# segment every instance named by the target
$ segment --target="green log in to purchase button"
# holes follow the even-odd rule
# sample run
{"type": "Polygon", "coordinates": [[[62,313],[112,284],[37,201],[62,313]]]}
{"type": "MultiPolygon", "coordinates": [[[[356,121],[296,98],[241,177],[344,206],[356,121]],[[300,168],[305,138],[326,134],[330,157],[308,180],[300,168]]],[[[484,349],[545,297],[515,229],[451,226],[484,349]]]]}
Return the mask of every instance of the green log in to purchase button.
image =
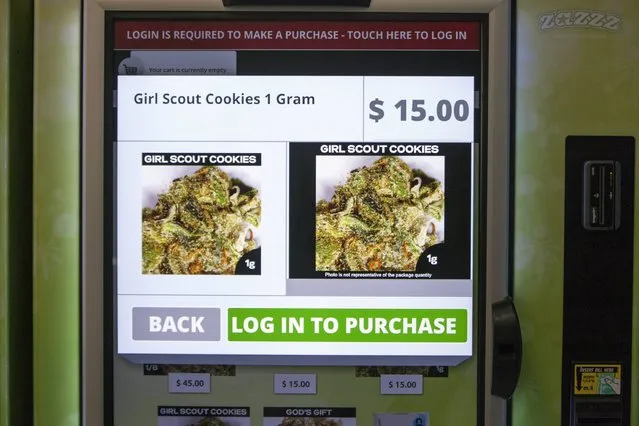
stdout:
{"type": "Polygon", "coordinates": [[[248,308],[230,308],[228,312],[228,341],[277,342],[353,342],[454,343],[465,343],[468,337],[467,328],[468,312],[464,309],[291,309],[248,308]]]}

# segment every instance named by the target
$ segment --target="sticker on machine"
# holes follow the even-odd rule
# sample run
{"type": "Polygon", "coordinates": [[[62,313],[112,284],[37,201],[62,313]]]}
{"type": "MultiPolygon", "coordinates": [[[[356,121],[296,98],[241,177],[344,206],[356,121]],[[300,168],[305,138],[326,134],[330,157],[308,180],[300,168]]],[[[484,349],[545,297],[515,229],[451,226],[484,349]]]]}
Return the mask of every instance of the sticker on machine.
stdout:
{"type": "Polygon", "coordinates": [[[374,414],[374,426],[429,426],[429,414],[426,412],[416,412],[414,413],[394,413],[374,414]]]}
{"type": "Polygon", "coordinates": [[[160,406],[158,409],[158,426],[250,426],[250,407],[217,407],[195,406],[160,406]]]}
{"type": "Polygon", "coordinates": [[[265,407],[263,411],[263,426],[296,426],[302,424],[305,426],[356,426],[356,409],[349,407],[265,407]]]}
{"type": "Polygon", "coordinates": [[[576,364],[574,368],[574,395],[621,395],[621,390],[622,373],[620,364],[576,364]]]}

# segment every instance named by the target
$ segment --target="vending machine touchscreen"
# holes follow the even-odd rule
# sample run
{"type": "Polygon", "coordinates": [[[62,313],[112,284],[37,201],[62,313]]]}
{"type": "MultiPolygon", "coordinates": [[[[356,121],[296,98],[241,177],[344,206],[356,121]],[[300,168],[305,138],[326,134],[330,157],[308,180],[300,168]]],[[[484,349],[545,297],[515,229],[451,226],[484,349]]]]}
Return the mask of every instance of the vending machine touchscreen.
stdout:
{"type": "Polygon", "coordinates": [[[173,362],[177,360],[251,364],[355,364],[366,362],[399,364],[427,362],[437,365],[456,365],[473,355],[474,256],[478,248],[475,235],[477,180],[475,166],[480,151],[482,67],[481,22],[450,22],[295,20],[284,16],[276,21],[229,20],[113,21],[112,79],[115,109],[109,120],[109,169],[112,173],[113,257],[117,260],[113,273],[117,353],[130,360],[173,362]]]}

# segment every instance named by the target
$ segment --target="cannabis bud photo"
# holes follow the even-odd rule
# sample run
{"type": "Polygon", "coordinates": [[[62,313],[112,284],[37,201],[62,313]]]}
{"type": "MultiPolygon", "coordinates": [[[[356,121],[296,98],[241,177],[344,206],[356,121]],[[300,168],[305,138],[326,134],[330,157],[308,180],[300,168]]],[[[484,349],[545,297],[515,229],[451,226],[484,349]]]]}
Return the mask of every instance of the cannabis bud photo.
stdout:
{"type": "Polygon", "coordinates": [[[154,208],[144,208],[142,214],[142,266],[144,274],[211,274],[232,275],[241,256],[258,247],[253,234],[253,229],[259,226],[261,218],[261,201],[257,190],[247,185],[239,179],[234,179],[216,166],[206,166],[190,175],[174,180],[167,192],[160,194],[154,208]]]}
{"type": "Polygon", "coordinates": [[[345,183],[337,186],[330,200],[320,200],[316,206],[316,271],[414,271],[420,255],[429,247],[439,242],[436,226],[443,218],[444,192],[441,182],[416,169],[412,169],[400,158],[393,156],[384,156],[369,165],[351,171],[345,183]]]}

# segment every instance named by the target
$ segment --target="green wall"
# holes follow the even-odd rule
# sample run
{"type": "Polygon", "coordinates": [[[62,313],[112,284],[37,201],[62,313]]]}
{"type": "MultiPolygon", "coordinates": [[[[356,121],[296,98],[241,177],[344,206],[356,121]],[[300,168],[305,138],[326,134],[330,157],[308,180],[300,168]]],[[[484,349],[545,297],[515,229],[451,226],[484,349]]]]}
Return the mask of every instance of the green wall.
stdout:
{"type": "Polygon", "coordinates": [[[32,68],[33,52],[32,48],[33,12],[32,2],[28,0],[0,0],[0,426],[29,425],[32,415],[31,393],[32,389],[31,340],[31,289],[31,234],[32,115],[32,68]]]}
{"type": "Polygon", "coordinates": [[[34,425],[41,426],[70,426],[80,424],[80,282],[79,269],[80,247],[80,134],[81,112],[80,95],[81,73],[81,0],[0,0],[0,426],[34,425]]]}
{"type": "Polygon", "coordinates": [[[34,48],[35,52],[34,91],[34,106],[33,201],[35,214],[33,227],[34,255],[33,278],[34,340],[35,426],[72,426],[80,424],[80,221],[80,165],[81,95],[81,0],[34,0],[35,16],[34,48]]]}

